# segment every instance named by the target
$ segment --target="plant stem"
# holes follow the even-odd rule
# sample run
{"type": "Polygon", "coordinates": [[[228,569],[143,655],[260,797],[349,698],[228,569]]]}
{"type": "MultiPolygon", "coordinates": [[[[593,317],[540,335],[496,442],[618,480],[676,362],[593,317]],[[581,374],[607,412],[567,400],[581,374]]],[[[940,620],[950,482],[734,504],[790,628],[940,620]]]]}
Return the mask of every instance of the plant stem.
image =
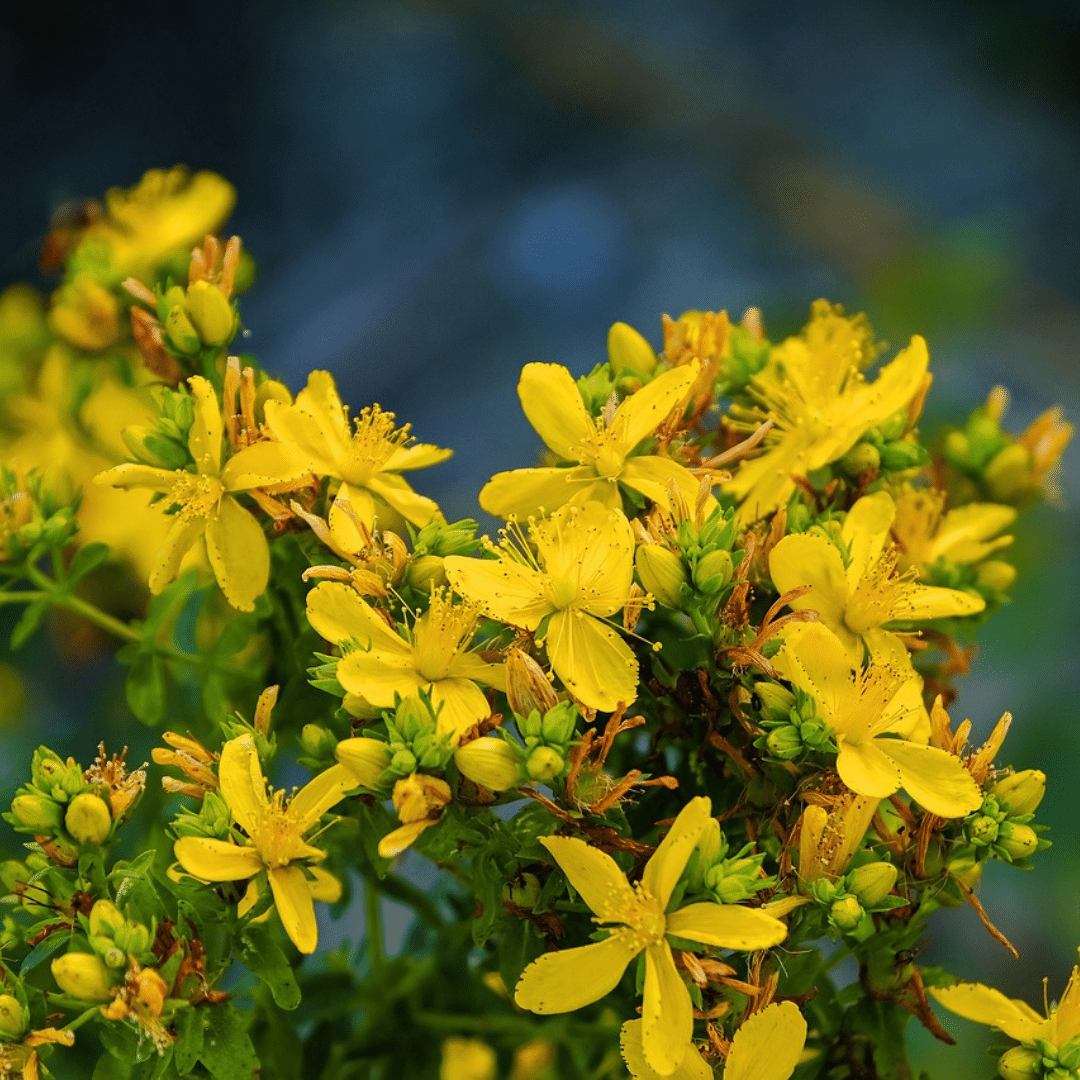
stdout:
{"type": "Polygon", "coordinates": [[[381,974],[386,962],[385,942],[379,893],[375,883],[371,878],[364,877],[366,927],[369,957],[373,976],[377,976],[381,974]]]}

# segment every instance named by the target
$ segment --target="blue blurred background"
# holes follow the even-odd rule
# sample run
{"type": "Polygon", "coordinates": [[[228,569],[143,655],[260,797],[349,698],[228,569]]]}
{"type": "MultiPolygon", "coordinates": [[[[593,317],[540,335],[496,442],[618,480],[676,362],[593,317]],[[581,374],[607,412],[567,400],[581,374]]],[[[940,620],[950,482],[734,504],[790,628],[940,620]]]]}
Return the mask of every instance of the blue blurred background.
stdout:
{"type": "MultiPolygon", "coordinates": [[[[661,312],[761,306],[773,338],[797,328],[818,295],[867,312],[893,346],[919,331],[929,338],[937,377],[928,422],[959,418],[999,381],[1013,392],[1013,430],[1056,401],[1078,418],[1080,155],[1080,8],[1067,0],[980,0],[934,5],[828,0],[822,3],[479,0],[137,3],[132,0],[7,0],[0,12],[0,284],[35,279],[37,247],[58,208],[136,181],[146,168],[178,162],[222,172],[241,194],[231,225],[259,261],[260,279],[243,306],[249,347],[296,388],[312,367],[331,367],[354,406],[376,400],[412,422],[418,438],[455,447],[456,457],[422,479],[450,517],[476,514],[475,491],[493,471],[531,462],[536,447],[513,392],[520,365],[554,359],[581,373],[603,358],[608,324],[626,319],[658,343],[661,312]]],[[[1058,994],[1080,943],[1078,580],[1078,452],[1063,462],[1063,507],[1040,507],[1018,529],[1019,580],[1011,606],[989,626],[957,707],[982,738],[1005,708],[1017,715],[1004,760],[1047,769],[1052,781],[1042,814],[1055,845],[1028,876],[994,865],[985,876],[981,899],[1023,955],[1016,964],[965,909],[943,915],[923,958],[1039,1003],[1044,973],[1058,994]]],[[[24,725],[4,733],[0,777],[7,791],[24,769],[28,748],[47,736],[60,751],[86,754],[100,734],[65,692],[66,675],[34,692],[24,725]]],[[[917,1052],[936,1078],[990,1075],[982,1030],[950,1018],[964,1048],[944,1055],[922,1037],[917,1052]]],[[[114,677],[104,667],[91,709],[123,733],[114,677]]]]}

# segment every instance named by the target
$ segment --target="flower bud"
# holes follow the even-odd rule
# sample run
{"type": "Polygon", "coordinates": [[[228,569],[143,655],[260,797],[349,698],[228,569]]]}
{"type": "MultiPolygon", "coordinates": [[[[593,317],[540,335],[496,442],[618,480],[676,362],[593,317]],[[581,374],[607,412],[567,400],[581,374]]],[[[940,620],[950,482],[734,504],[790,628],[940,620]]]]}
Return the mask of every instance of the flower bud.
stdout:
{"type": "Polygon", "coordinates": [[[405,582],[416,591],[427,593],[432,589],[446,584],[445,563],[442,557],[434,555],[422,555],[412,559],[407,565],[405,576],[405,582]]]}
{"type": "Polygon", "coordinates": [[[393,788],[392,801],[400,821],[405,824],[436,818],[452,800],[452,794],[448,785],[444,780],[425,774],[415,773],[410,776],[398,781],[393,788]]]}
{"type": "Polygon", "coordinates": [[[495,1050],[479,1039],[450,1036],[443,1041],[439,1080],[495,1080],[498,1068],[495,1050]]]}
{"type": "Polygon", "coordinates": [[[1029,1047],[1017,1046],[1007,1051],[999,1060],[997,1067],[999,1076],[1006,1080],[1036,1080],[1043,1076],[1042,1061],[1042,1056],[1039,1051],[1029,1047]]]}
{"type": "Polygon", "coordinates": [[[898,875],[897,868],[891,863],[880,861],[863,865],[852,871],[848,876],[849,889],[865,907],[870,908],[876,906],[891,892],[898,875]]]}
{"type": "Polygon", "coordinates": [[[407,748],[403,748],[394,752],[390,762],[389,768],[391,772],[403,776],[408,775],[415,771],[417,766],[417,760],[415,754],[407,748]]]}
{"type": "Polygon", "coordinates": [[[565,760],[555,749],[545,746],[540,746],[533,750],[526,761],[526,770],[530,778],[539,781],[546,781],[561,776],[565,768],[565,760]]]}
{"type": "Polygon", "coordinates": [[[0,883],[7,893],[17,893],[31,875],[29,868],[22,862],[12,859],[0,863],[0,883]]]}
{"type": "Polygon", "coordinates": [[[12,803],[11,812],[19,826],[43,834],[51,833],[60,827],[62,816],[62,809],[61,805],[42,795],[24,794],[15,797],[12,803]]]}
{"type": "Polygon", "coordinates": [[[26,1011],[20,1003],[13,995],[0,993],[0,1038],[5,1039],[18,1040],[24,1033],[27,1026],[27,1018],[26,1011]]]}
{"type": "Polygon", "coordinates": [[[864,914],[864,910],[857,899],[853,895],[834,901],[830,909],[830,920],[841,932],[852,932],[859,926],[864,914]]]}
{"type": "Polygon", "coordinates": [[[543,716],[541,723],[541,735],[544,741],[549,744],[565,745],[573,739],[579,714],[576,705],[571,702],[563,702],[548,710],[543,716]]]}
{"type": "Polygon", "coordinates": [[[95,955],[87,953],[69,953],[53,960],[51,966],[52,975],[61,991],[74,997],[90,1001],[109,1001],[112,996],[112,976],[103,961],[95,955]]]}
{"type": "Polygon", "coordinates": [[[79,844],[99,845],[105,842],[112,828],[112,817],[107,803],[96,795],[87,792],[75,796],[70,803],[64,818],[65,829],[79,844]]]}
{"type": "Polygon", "coordinates": [[[903,471],[918,467],[925,463],[926,455],[925,451],[917,442],[904,440],[886,443],[880,452],[881,467],[890,471],[903,471]]]}
{"type": "Polygon", "coordinates": [[[506,661],[507,696],[513,711],[518,717],[528,717],[534,710],[542,716],[558,704],[558,698],[550,681],[537,661],[520,648],[510,648],[506,661]]]}
{"type": "Polygon", "coordinates": [[[877,427],[877,432],[884,441],[890,442],[900,439],[906,431],[909,424],[909,417],[906,409],[900,409],[877,427]]]}
{"type": "Polygon", "coordinates": [[[121,950],[124,955],[140,956],[149,951],[151,943],[151,937],[149,928],[139,923],[127,920],[115,933],[115,940],[117,948],[121,950]]]}
{"type": "Polygon", "coordinates": [[[77,767],[72,758],[65,762],[55,752],[41,745],[33,754],[31,765],[31,772],[34,785],[62,800],[79,790],[84,783],[81,771],[77,767]],[[72,788],[72,771],[77,772],[76,786],[72,788]]]}
{"type": "Polygon", "coordinates": [[[971,444],[967,436],[962,431],[952,431],[945,437],[942,447],[944,457],[952,465],[962,468],[968,464],[971,456],[971,444]]]}
{"type": "Polygon", "coordinates": [[[363,737],[356,737],[340,741],[335,748],[335,756],[338,762],[346,767],[352,774],[358,785],[370,789],[376,788],[381,775],[391,764],[392,754],[387,744],[379,740],[363,737]]]}
{"type": "Polygon", "coordinates": [[[318,724],[310,723],[303,726],[301,734],[301,745],[307,755],[316,758],[328,757],[334,753],[338,742],[335,736],[326,728],[318,724]]]}
{"type": "Polygon", "coordinates": [[[607,342],[609,360],[612,370],[616,373],[627,371],[640,376],[649,376],[655,369],[658,361],[655,351],[645,338],[634,328],[623,322],[616,322],[610,327],[607,342]]]}
{"type": "Polygon", "coordinates": [[[998,822],[992,817],[985,815],[978,815],[969,822],[965,830],[971,843],[978,847],[988,846],[998,839],[999,829],[998,822]]]}
{"type": "Polygon", "coordinates": [[[1034,482],[1030,454],[1026,448],[1018,443],[1013,443],[1000,451],[987,466],[984,473],[984,479],[988,492],[993,500],[1006,503],[1017,501],[1029,492],[1034,482]]]}
{"type": "Polygon", "coordinates": [[[671,608],[678,608],[679,604],[678,598],[680,586],[687,583],[689,579],[680,556],[662,545],[649,543],[640,545],[635,553],[635,566],[642,585],[661,605],[671,608]]]}
{"type": "Polygon", "coordinates": [[[114,903],[106,899],[100,899],[95,902],[89,917],[89,931],[91,936],[103,936],[111,939],[124,924],[125,920],[123,915],[114,903]]]}
{"type": "Polygon", "coordinates": [[[405,741],[412,741],[425,734],[433,733],[436,725],[428,705],[417,695],[411,695],[402,700],[398,705],[395,716],[396,725],[405,741]]]}
{"type": "Polygon", "coordinates": [[[754,684],[754,692],[761,702],[760,714],[763,720],[781,721],[789,719],[791,711],[795,707],[796,700],[793,693],[778,683],[762,681],[754,684]]]}
{"type": "Polygon", "coordinates": [[[875,446],[868,442],[859,442],[841,458],[838,464],[843,472],[850,477],[855,478],[868,471],[878,469],[881,464],[881,455],[875,446]]]}
{"type": "Polygon", "coordinates": [[[474,740],[458,748],[454,755],[454,762],[463,775],[477,784],[492,791],[501,792],[517,787],[526,780],[520,756],[503,738],[483,737],[474,740]]]}
{"type": "Polygon", "coordinates": [[[697,850],[699,857],[699,863],[704,866],[709,866],[722,857],[726,850],[726,845],[720,825],[716,818],[709,817],[697,843],[697,850]]]}
{"type": "Polygon", "coordinates": [[[803,743],[798,731],[792,725],[786,725],[775,729],[767,736],[766,745],[769,754],[781,760],[790,760],[797,756],[803,750],[803,743]]]}
{"type": "Polygon", "coordinates": [[[1013,859],[1018,860],[1026,858],[1035,852],[1038,847],[1038,836],[1029,825],[1008,821],[1001,825],[998,833],[997,844],[1013,859]]]}
{"type": "Polygon", "coordinates": [[[991,787],[990,792],[1007,811],[1012,816],[1019,817],[1034,813],[1042,801],[1046,788],[1046,774],[1039,770],[1027,769],[1006,776],[999,780],[991,787]]]}
{"type": "Polygon", "coordinates": [[[734,569],[733,561],[730,552],[723,550],[714,550],[700,559],[694,569],[693,578],[695,586],[705,595],[714,595],[720,591],[730,582],[734,569]]]}
{"type": "Polygon", "coordinates": [[[532,910],[538,901],[542,890],[541,882],[536,875],[528,872],[523,872],[506,885],[503,890],[503,900],[516,906],[532,910]]]}
{"type": "Polygon", "coordinates": [[[203,279],[190,284],[187,290],[185,305],[187,314],[202,342],[209,346],[218,346],[226,344],[233,336],[236,323],[236,317],[231,305],[220,289],[203,279]]]}
{"type": "Polygon", "coordinates": [[[110,291],[88,274],[79,274],[71,281],[61,286],[54,295],[48,318],[50,330],[80,349],[100,351],[113,344],[120,335],[119,302],[110,291]]]}
{"type": "Polygon", "coordinates": [[[1016,567],[1002,560],[988,560],[976,566],[976,582],[981,588],[990,589],[1000,593],[1008,591],[1015,582],[1017,575],[1016,567]]]}
{"type": "Polygon", "coordinates": [[[177,351],[184,355],[191,356],[195,355],[201,347],[201,342],[198,334],[194,326],[182,307],[176,306],[169,311],[165,321],[165,332],[169,342],[177,351]]]}

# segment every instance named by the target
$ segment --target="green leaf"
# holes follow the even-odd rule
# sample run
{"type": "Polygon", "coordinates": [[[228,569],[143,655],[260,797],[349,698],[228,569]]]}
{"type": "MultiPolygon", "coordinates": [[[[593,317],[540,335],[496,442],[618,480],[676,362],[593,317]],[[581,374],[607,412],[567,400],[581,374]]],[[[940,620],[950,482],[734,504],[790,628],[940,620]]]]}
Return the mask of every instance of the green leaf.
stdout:
{"type": "Polygon", "coordinates": [[[216,1080],[248,1080],[256,1074],[259,1064],[245,1026],[244,1018],[230,1005],[217,1005],[208,1010],[203,1046],[199,1059],[216,1080]]]}
{"type": "Polygon", "coordinates": [[[129,1065],[149,1060],[152,1055],[156,1054],[156,1049],[152,1040],[126,1021],[107,1021],[98,1025],[97,1031],[103,1047],[114,1057],[129,1065]]]}
{"type": "Polygon", "coordinates": [[[180,1010],[176,1015],[174,1027],[177,1038],[175,1045],[175,1063],[178,1074],[182,1076],[189,1073],[199,1058],[203,1047],[205,1020],[208,1010],[190,1007],[180,1010]]]}
{"type": "Polygon", "coordinates": [[[25,975],[43,961],[69,943],[71,939],[71,933],[56,932],[49,935],[37,943],[25,957],[20,966],[20,975],[25,975]]]}
{"type": "Polygon", "coordinates": [[[149,726],[159,726],[165,720],[167,700],[167,681],[164,667],[159,658],[149,653],[137,653],[131,664],[126,684],[126,692],[127,700],[133,714],[141,721],[149,726]]]}
{"type": "Polygon", "coordinates": [[[132,1063],[121,1060],[110,1053],[106,1053],[99,1058],[92,1074],[92,1080],[128,1080],[132,1073],[132,1063]]]}
{"type": "Polygon", "coordinates": [[[39,627],[49,609],[49,603],[44,600],[38,600],[29,604],[23,611],[11,633],[10,642],[10,648],[14,651],[18,650],[39,627]]]}
{"type": "Polygon", "coordinates": [[[110,548],[108,544],[102,543],[90,543],[82,547],[77,551],[70,564],[67,571],[67,585],[73,585],[106,561],[110,554],[110,548]]]}
{"type": "Polygon", "coordinates": [[[300,1003],[301,993],[286,955],[265,926],[256,924],[248,927],[241,936],[238,959],[269,988],[278,1007],[285,1010],[295,1009],[300,1003]]]}
{"type": "Polygon", "coordinates": [[[532,923],[526,920],[508,920],[499,927],[499,972],[506,987],[512,990],[516,985],[524,968],[544,951],[544,939],[532,923]]]}

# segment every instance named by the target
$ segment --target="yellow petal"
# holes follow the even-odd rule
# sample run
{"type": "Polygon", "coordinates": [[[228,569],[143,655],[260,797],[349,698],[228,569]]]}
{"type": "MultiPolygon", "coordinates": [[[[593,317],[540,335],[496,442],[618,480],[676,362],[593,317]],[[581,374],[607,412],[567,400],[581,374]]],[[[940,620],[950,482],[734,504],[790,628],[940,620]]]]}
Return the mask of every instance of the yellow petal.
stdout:
{"type": "Polygon", "coordinates": [[[712,1067],[703,1059],[700,1053],[692,1043],[688,1043],[680,1065],[671,1073],[663,1076],[650,1066],[645,1058],[643,1046],[643,1020],[632,1020],[623,1024],[620,1036],[620,1047],[624,1061],[633,1080],[713,1080],[714,1074],[712,1067]]]}
{"type": "Polygon", "coordinates": [[[309,409],[305,409],[298,398],[297,404],[287,405],[274,401],[267,402],[265,408],[266,424],[272,434],[280,443],[291,446],[301,453],[311,471],[320,476],[340,478],[343,470],[343,461],[350,439],[347,429],[339,436],[326,435],[323,425],[309,409]]]}
{"type": "Polygon", "coordinates": [[[1012,537],[1005,536],[990,540],[1016,520],[1017,512],[1013,507],[996,504],[972,503],[946,512],[926,555],[926,562],[931,563],[943,558],[958,564],[966,564],[979,561],[991,552],[1012,542],[1012,537]]]}
{"type": "Polygon", "coordinates": [[[807,1035],[807,1024],[798,1007],[791,1001],[772,1004],[754,1014],[743,1023],[735,1034],[724,1070],[724,1080],[789,1080],[800,1058],[807,1035]]]}
{"type": "Polygon", "coordinates": [[[425,819],[402,825],[389,833],[380,840],[378,847],[378,854],[383,858],[393,858],[405,851],[429,827],[437,822],[433,820],[425,819]]]}
{"type": "Polygon", "coordinates": [[[967,1020],[997,1028],[1019,1042],[1029,1043],[1039,1035],[1039,1030],[1045,1023],[1045,1019],[1023,1001],[1009,998],[995,989],[980,983],[962,983],[949,987],[930,987],[929,992],[941,1005],[967,1020]]]}
{"type": "Polygon", "coordinates": [[[837,770],[843,782],[852,790],[864,796],[881,799],[893,794],[901,787],[900,769],[877,745],[884,740],[870,740],[857,744],[840,737],[838,743],[837,770]]]}
{"type": "Polygon", "coordinates": [[[843,644],[829,629],[819,623],[793,624],[784,636],[784,643],[773,664],[783,677],[814,698],[818,705],[821,716],[833,727],[837,723],[845,699],[850,698],[853,686],[851,661],[843,644]]]}
{"type": "Polygon", "coordinates": [[[389,765],[392,756],[387,744],[382,741],[361,736],[343,740],[336,745],[335,754],[338,761],[347,768],[352,775],[355,784],[371,789],[376,788],[380,776],[389,765]]]}
{"type": "Polygon", "coordinates": [[[1060,1047],[1080,1033],[1080,968],[1074,967],[1069,980],[1053,1015],[1055,1031],[1055,1045],[1060,1047]]]}
{"type": "Polygon", "coordinates": [[[205,531],[206,521],[200,518],[188,519],[179,514],[174,517],[162,543],[156,554],[148,583],[151,592],[155,595],[160,594],[178,575],[182,561],[187,553],[205,531]]]}
{"type": "Polygon", "coordinates": [[[482,508],[488,513],[505,519],[516,517],[521,520],[555,510],[597,487],[609,486],[598,480],[594,470],[586,467],[569,468],[538,468],[522,469],[497,473],[481,490],[478,500],[482,508]]]}
{"type": "Polygon", "coordinates": [[[375,528],[376,508],[374,497],[365,489],[342,482],[331,505],[328,520],[331,537],[343,551],[359,554],[368,547],[375,528]]]}
{"type": "Polygon", "coordinates": [[[758,909],[735,905],[703,902],[689,905],[668,916],[667,932],[676,936],[723,948],[750,951],[769,948],[778,944],[787,937],[787,928],[780,920],[758,909]]]}
{"type": "Polygon", "coordinates": [[[290,814],[296,822],[298,830],[302,834],[306,832],[318,822],[324,814],[344,798],[346,793],[358,785],[351,771],[343,765],[337,763],[316,776],[295,795],[289,804],[290,814]]]}
{"type": "Polygon", "coordinates": [[[661,1075],[669,1075],[676,1070],[684,1058],[693,1033],[693,1005],[687,988],[676,968],[671,950],[665,941],[647,948],[642,1012],[642,1044],[646,1062],[661,1075]]]}
{"type": "Polygon", "coordinates": [[[847,579],[852,587],[862,579],[870,567],[880,556],[896,513],[895,503],[887,491],[880,491],[857,500],[848,513],[841,530],[841,536],[847,546],[850,559],[847,571],[847,579]]]}
{"type": "Polygon", "coordinates": [[[625,399],[618,408],[611,424],[612,433],[619,439],[624,450],[628,452],[644,439],[654,434],[671,412],[684,402],[689,391],[700,371],[700,365],[696,362],[668,370],[625,399]]]}
{"type": "Polygon", "coordinates": [[[519,1007],[543,1015],[570,1012],[602,999],[617,986],[626,968],[639,951],[636,936],[627,931],[616,931],[605,940],[580,947],[545,953],[524,970],[515,988],[514,999],[519,1007]]]}
{"type": "Polygon", "coordinates": [[[761,456],[744,462],[731,481],[724,484],[724,492],[742,499],[736,511],[737,520],[745,526],[772,512],[785,504],[796,488],[792,476],[805,474],[809,441],[800,431],[786,432],[778,442],[769,444],[761,456]]]}
{"type": "Polygon", "coordinates": [[[268,877],[276,908],[286,933],[300,952],[307,954],[313,953],[317,945],[317,926],[310,887],[303,871],[297,866],[273,867],[268,870],[268,877]]]}
{"type": "Polygon", "coordinates": [[[94,478],[94,483],[121,488],[146,487],[155,491],[166,492],[173,486],[180,471],[168,470],[135,463],[125,463],[97,474],[94,478]]]}
{"type": "Polygon", "coordinates": [[[243,611],[253,611],[255,601],[265,590],[269,579],[270,557],[268,544],[259,522],[230,495],[224,494],[220,501],[217,515],[207,523],[205,534],[207,555],[219,585],[231,606],[243,611]]]}
{"type": "Polygon", "coordinates": [[[210,838],[189,836],[178,839],[174,845],[174,855],[185,871],[200,879],[217,882],[242,880],[253,876],[263,869],[263,864],[255,848],[210,838]]]}
{"type": "Polygon", "coordinates": [[[831,627],[842,624],[848,595],[847,579],[842,557],[836,547],[822,536],[815,534],[791,534],[783,538],[772,550],[769,557],[770,574],[778,591],[784,593],[804,585],[811,585],[813,590],[790,603],[791,610],[811,609],[818,612],[822,622],[831,627]]]}
{"type": "Polygon", "coordinates": [[[260,815],[268,803],[265,779],[252,736],[244,734],[227,742],[222,751],[218,769],[218,776],[222,794],[235,820],[247,833],[251,834],[260,815]]]}
{"type": "Polygon", "coordinates": [[[910,621],[972,615],[985,609],[984,598],[961,590],[913,584],[903,591],[896,604],[890,611],[891,620],[910,621]]]}
{"type": "Polygon", "coordinates": [[[378,709],[393,706],[395,693],[405,697],[416,694],[419,689],[428,687],[429,683],[417,673],[411,651],[382,648],[381,640],[369,650],[357,649],[343,656],[337,666],[337,679],[348,692],[361,695],[378,709]]]}
{"type": "Polygon", "coordinates": [[[689,506],[695,505],[702,481],[682,465],[668,458],[653,456],[637,456],[627,460],[619,476],[619,481],[667,509],[671,510],[669,488],[673,484],[689,506]]]}
{"type": "Polygon", "coordinates": [[[666,907],[674,888],[703,832],[711,814],[711,802],[708,797],[698,796],[689,801],[677,815],[670,829],[649,860],[643,872],[642,886],[658,900],[662,908],[666,907]]]}
{"type": "Polygon", "coordinates": [[[553,610],[551,603],[544,595],[544,576],[535,570],[505,558],[489,560],[451,555],[444,560],[444,567],[448,580],[456,592],[479,605],[489,616],[534,631],[543,618],[553,610]]]}
{"type": "MultiPolygon", "coordinates": [[[[375,497],[377,501],[385,504],[407,521],[416,526],[423,527],[439,512],[439,507],[433,500],[414,491],[404,478],[388,472],[380,472],[370,478],[366,487],[375,497]]],[[[376,519],[381,518],[376,505],[376,519]]]]}
{"type": "Polygon", "coordinates": [[[195,419],[190,430],[188,440],[190,452],[195,460],[198,473],[217,477],[220,468],[223,433],[223,423],[220,404],[216,392],[210,382],[201,376],[195,375],[188,380],[194,404],[195,419]]]}
{"type": "MultiPolygon", "coordinates": [[[[874,382],[861,384],[855,392],[844,394],[840,403],[847,413],[859,421],[858,435],[876,426],[898,411],[907,407],[921,387],[928,370],[929,359],[925,338],[915,334],[907,346],[889,363],[883,367],[874,382]]],[[[844,454],[849,447],[843,447],[838,454],[844,454]]]]}
{"type": "Polygon", "coordinates": [[[586,410],[574,379],[566,368],[560,365],[545,363],[530,363],[523,368],[518,386],[518,392],[524,413],[547,446],[564,460],[579,460],[580,445],[595,431],[595,423],[586,410]]]}
{"type": "Polygon", "coordinates": [[[492,714],[486,696],[474,682],[463,678],[447,678],[428,685],[433,707],[437,709],[437,733],[450,735],[454,743],[470,728],[492,714]]]}
{"type": "Polygon", "coordinates": [[[430,444],[415,443],[407,447],[399,447],[394,450],[383,466],[386,471],[393,472],[400,472],[429,467],[446,460],[452,456],[453,451],[430,444]]]}
{"type": "Polygon", "coordinates": [[[604,920],[623,921],[626,912],[635,905],[635,892],[612,857],[579,839],[553,836],[540,838],[540,842],[549,851],[579,895],[596,915],[604,920]]]}
{"type": "Polygon", "coordinates": [[[323,439],[336,444],[349,442],[351,438],[349,423],[332,374],[325,371],[312,371],[308,376],[306,387],[298,394],[296,402],[298,408],[316,421],[323,439]]]}
{"type": "Polygon", "coordinates": [[[311,475],[308,460],[297,448],[281,442],[258,442],[231,456],[221,471],[221,481],[226,491],[237,491],[292,483],[311,475]]]}
{"type": "Polygon", "coordinates": [[[260,893],[258,878],[252,878],[249,882],[244,894],[237,906],[237,914],[240,918],[244,918],[254,907],[258,901],[260,893]]]}
{"type": "Polygon", "coordinates": [[[341,898],[343,890],[341,882],[337,877],[319,866],[310,866],[305,869],[310,877],[308,884],[309,890],[313,900],[329,903],[335,903],[341,898]]]}
{"type": "Polygon", "coordinates": [[[901,740],[883,738],[874,740],[874,744],[899,767],[902,786],[913,799],[933,814],[947,818],[960,818],[977,809],[982,804],[982,794],[971,775],[958,759],[944,750],[929,746],[922,746],[901,740]]]}
{"type": "Polygon", "coordinates": [[[553,669],[571,694],[588,707],[607,712],[614,711],[619,705],[632,703],[637,695],[638,665],[633,653],[614,629],[581,611],[564,610],[555,612],[549,623],[545,643],[553,669]]]}
{"type": "Polygon", "coordinates": [[[375,640],[385,648],[393,648],[395,641],[404,644],[385,622],[350,586],[336,582],[321,582],[307,595],[307,617],[313,628],[325,639],[339,645],[354,639],[366,648],[375,640]]]}

